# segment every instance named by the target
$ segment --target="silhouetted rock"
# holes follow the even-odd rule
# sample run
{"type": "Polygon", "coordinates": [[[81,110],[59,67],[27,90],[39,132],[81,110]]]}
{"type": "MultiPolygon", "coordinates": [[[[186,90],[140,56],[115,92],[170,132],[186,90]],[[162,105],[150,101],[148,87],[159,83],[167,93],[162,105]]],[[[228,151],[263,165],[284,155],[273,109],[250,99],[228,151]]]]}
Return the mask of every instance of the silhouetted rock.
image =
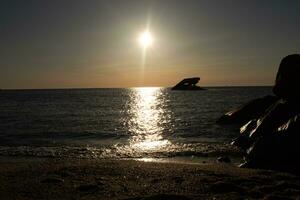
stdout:
{"type": "Polygon", "coordinates": [[[278,98],[274,96],[269,95],[262,98],[259,98],[251,101],[245,105],[240,107],[235,110],[228,112],[222,116],[217,120],[217,123],[222,124],[232,124],[236,123],[239,124],[243,124],[247,122],[252,119],[258,118],[259,117],[274,103],[278,100],[278,98]]]}
{"type": "Polygon", "coordinates": [[[240,128],[240,136],[231,143],[242,148],[242,149],[246,149],[250,147],[253,142],[255,142],[256,138],[263,137],[268,135],[272,135],[273,133],[277,131],[280,126],[292,117],[299,113],[299,109],[295,105],[283,100],[278,100],[273,104],[269,107],[267,111],[257,119],[253,119],[240,128]]]}
{"type": "Polygon", "coordinates": [[[200,80],[200,78],[199,77],[195,77],[193,78],[188,78],[184,79],[172,88],[172,90],[203,90],[205,89],[196,85],[200,80]]]}
{"type": "Polygon", "coordinates": [[[279,67],[276,78],[275,85],[273,89],[274,94],[281,98],[285,99],[289,101],[299,100],[300,95],[299,90],[300,81],[299,77],[300,59],[300,55],[298,54],[294,54],[286,57],[282,59],[282,60],[279,67]]]}
{"type": "Polygon", "coordinates": [[[261,168],[285,170],[299,173],[300,161],[300,144],[299,146],[300,136],[299,134],[300,130],[300,111],[299,98],[300,94],[298,88],[299,86],[297,76],[297,67],[300,68],[300,55],[294,54],[286,57],[281,61],[277,75],[275,86],[273,87],[273,91],[276,96],[269,96],[254,100],[242,107],[227,113],[220,118],[217,122],[222,124],[235,123],[245,123],[240,129],[240,136],[231,143],[245,150],[245,154],[246,162],[240,166],[244,167],[261,168]]]}
{"type": "Polygon", "coordinates": [[[251,141],[249,137],[251,133],[257,126],[257,121],[258,120],[255,119],[251,120],[240,128],[240,135],[236,139],[235,138],[231,144],[239,147],[245,150],[251,146],[251,141]]]}
{"type": "MultiPolygon", "coordinates": [[[[300,129],[300,116],[299,114],[295,116],[290,118],[287,122],[280,126],[277,130],[279,135],[281,135],[285,137],[287,136],[291,136],[296,139],[300,139],[300,134],[299,136],[298,132],[300,129]]],[[[294,140],[292,140],[295,142],[298,142],[294,140]]]]}
{"type": "Polygon", "coordinates": [[[252,165],[256,167],[269,168],[275,168],[279,169],[286,168],[288,165],[290,171],[295,171],[300,165],[300,156],[299,158],[300,150],[299,141],[300,137],[299,133],[300,127],[300,114],[292,117],[285,122],[274,131],[273,134],[269,134],[262,137],[257,138],[247,152],[247,156],[248,162],[252,163],[252,165]]]}

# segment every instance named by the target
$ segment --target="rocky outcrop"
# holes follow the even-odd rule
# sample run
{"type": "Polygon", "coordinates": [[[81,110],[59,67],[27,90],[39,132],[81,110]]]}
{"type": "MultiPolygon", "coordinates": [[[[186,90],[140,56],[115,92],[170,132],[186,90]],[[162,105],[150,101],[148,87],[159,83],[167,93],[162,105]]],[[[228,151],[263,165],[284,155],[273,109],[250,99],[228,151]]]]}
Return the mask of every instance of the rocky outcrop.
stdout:
{"type": "Polygon", "coordinates": [[[259,117],[264,114],[269,107],[278,100],[278,97],[269,95],[264,97],[253,100],[246,104],[232,111],[227,112],[227,113],[220,117],[217,121],[217,123],[222,124],[244,124],[253,119],[255,119],[259,117]]]}
{"type": "Polygon", "coordinates": [[[285,99],[289,101],[299,101],[300,99],[299,85],[300,85],[299,73],[300,63],[300,55],[298,54],[293,54],[283,58],[280,64],[277,74],[275,84],[273,88],[273,91],[275,95],[283,99],[285,99]]]}
{"type": "Polygon", "coordinates": [[[222,116],[217,122],[221,124],[243,124],[240,129],[240,135],[231,144],[241,147],[245,152],[245,163],[241,166],[245,167],[264,168],[286,170],[300,172],[300,159],[299,155],[300,151],[300,145],[298,144],[300,140],[300,118],[299,91],[297,90],[298,84],[296,69],[300,67],[300,55],[294,54],[286,57],[281,61],[273,90],[275,96],[269,96],[254,100],[243,106],[222,116]]]}
{"type": "Polygon", "coordinates": [[[299,153],[300,153],[299,143],[300,135],[299,137],[300,119],[299,120],[300,114],[292,117],[286,121],[280,126],[275,130],[269,134],[267,134],[262,137],[253,138],[249,137],[252,141],[251,146],[247,150],[246,162],[242,166],[248,167],[276,169],[290,171],[299,173],[300,161],[299,153]]]}
{"type": "Polygon", "coordinates": [[[171,89],[174,90],[204,90],[204,88],[197,86],[197,84],[200,80],[200,78],[199,77],[195,77],[193,78],[186,78],[181,81],[171,89]]]}

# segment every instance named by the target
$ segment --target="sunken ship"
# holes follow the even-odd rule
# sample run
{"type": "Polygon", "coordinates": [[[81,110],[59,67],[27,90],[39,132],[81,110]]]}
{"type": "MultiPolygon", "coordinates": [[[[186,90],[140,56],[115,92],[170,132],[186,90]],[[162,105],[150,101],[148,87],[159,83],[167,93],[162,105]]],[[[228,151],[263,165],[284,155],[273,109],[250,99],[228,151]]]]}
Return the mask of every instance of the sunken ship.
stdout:
{"type": "Polygon", "coordinates": [[[200,77],[194,77],[192,78],[186,78],[181,81],[172,88],[172,90],[204,90],[206,89],[199,86],[197,86],[197,84],[200,80],[200,77]]]}

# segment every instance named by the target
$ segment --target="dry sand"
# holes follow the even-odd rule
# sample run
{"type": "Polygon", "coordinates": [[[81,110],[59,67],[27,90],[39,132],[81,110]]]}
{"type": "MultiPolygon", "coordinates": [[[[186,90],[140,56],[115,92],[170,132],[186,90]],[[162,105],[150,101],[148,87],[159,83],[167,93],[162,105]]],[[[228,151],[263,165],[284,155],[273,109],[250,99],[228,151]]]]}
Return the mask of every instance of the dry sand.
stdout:
{"type": "Polygon", "coordinates": [[[116,199],[130,199],[134,200],[145,199],[246,199],[300,199],[300,181],[298,176],[292,174],[261,170],[241,169],[228,164],[194,164],[172,163],[145,162],[130,160],[91,160],[83,159],[69,160],[47,159],[14,159],[1,158],[0,165],[0,199],[116,199]]]}

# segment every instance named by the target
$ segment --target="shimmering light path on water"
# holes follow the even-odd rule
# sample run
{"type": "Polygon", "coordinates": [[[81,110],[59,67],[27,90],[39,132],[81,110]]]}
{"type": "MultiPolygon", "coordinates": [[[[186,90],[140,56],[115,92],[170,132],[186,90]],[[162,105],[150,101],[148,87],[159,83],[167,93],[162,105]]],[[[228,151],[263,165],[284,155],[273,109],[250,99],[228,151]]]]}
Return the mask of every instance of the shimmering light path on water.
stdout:
{"type": "Polygon", "coordinates": [[[128,122],[129,130],[132,135],[129,139],[129,145],[132,150],[137,151],[145,151],[158,150],[167,148],[172,144],[169,140],[164,137],[164,129],[163,125],[170,122],[170,111],[167,110],[164,104],[166,100],[162,91],[162,88],[148,87],[143,88],[133,88],[130,93],[129,106],[128,112],[130,117],[127,118],[128,122]]]}

